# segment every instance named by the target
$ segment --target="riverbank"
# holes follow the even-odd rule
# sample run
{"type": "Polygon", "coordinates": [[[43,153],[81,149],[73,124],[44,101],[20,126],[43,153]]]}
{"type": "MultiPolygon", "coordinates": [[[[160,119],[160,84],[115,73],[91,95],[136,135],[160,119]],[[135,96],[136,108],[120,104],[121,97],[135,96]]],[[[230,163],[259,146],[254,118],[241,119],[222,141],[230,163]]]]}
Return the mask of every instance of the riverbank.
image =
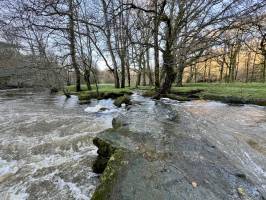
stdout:
{"type": "Polygon", "coordinates": [[[83,91],[77,92],[75,90],[75,86],[69,86],[67,87],[67,91],[72,95],[77,95],[79,99],[81,104],[89,103],[91,99],[98,99],[98,100],[111,98],[112,99],[116,99],[119,97],[126,95],[131,95],[134,93],[133,92],[132,88],[114,88],[114,86],[110,84],[102,84],[98,85],[98,92],[95,85],[92,85],[92,90],[88,90],[86,86],[84,85],[82,85],[81,90],[83,91]]]}
{"type": "MultiPolygon", "coordinates": [[[[166,97],[172,99],[182,101],[186,101],[199,99],[220,101],[224,103],[235,104],[253,104],[257,105],[266,106],[266,84],[260,83],[232,83],[228,84],[224,83],[198,83],[196,84],[186,84],[182,87],[172,87],[170,94],[164,95],[161,97],[166,97]]],[[[79,96],[80,101],[85,103],[94,98],[96,99],[115,98],[126,95],[131,95],[133,91],[138,90],[142,92],[144,96],[149,97],[153,97],[156,93],[154,87],[146,86],[141,86],[137,88],[133,87],[119,88],[114,88],[114,86],[109,84],[100,84],[98,89],[99,95],[94,84],[92,87],[92,91],[88,91],[86,86],[82,85],[82,92],[75,92],[75,86],[68,86],[67,89],[71,94],[79,96]]]]}
{"type": "MultiPolygon", "coordinates": [[[[171,93],[164,96],[173,99],[183,101],[197,99],[211,100],[220,101],[224,103],[235,104],[253,104],[257,105],[266,106],[266,84],[260,83],[232,83],[228,84],[224,83],[199,83],[195,84],[186,84],[182,87],[172,87],[171,93]]],[[[144,91],[144,96],[153,96],[156,91],[149,88],[144,88],[145,92],[144,91]]]]}

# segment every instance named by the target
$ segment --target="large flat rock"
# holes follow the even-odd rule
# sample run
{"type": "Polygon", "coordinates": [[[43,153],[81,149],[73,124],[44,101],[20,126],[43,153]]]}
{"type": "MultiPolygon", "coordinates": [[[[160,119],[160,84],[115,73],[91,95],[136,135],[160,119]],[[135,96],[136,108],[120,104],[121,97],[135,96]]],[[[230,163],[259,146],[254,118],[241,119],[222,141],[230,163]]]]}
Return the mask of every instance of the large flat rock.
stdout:
{"type": "Polygon", "coordinates": [[[263,193],[251,179],[227,157],[225,153],[218,148],[206,138],[190,130],[187,126],[190,122],[184,124],[176,111],[170,108],[171,106],[159,103],[145,102],[142,105],[133,107],[130,111],[115,120],[114,128],[106,131],[98,135],[94,142],[99,148],[100,157],[105,157],[109,160],[101,178],[101,184],[97,189],[92,199],[125,200],[180,200],[209,200],[260,199],[264,199],[263,193]]]}

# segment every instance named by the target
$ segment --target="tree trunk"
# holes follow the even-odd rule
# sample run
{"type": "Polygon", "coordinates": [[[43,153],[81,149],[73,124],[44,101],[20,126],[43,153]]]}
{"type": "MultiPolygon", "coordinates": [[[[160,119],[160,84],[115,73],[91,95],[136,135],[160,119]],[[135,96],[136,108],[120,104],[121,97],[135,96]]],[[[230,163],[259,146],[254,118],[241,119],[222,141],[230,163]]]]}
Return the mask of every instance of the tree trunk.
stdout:
{"type": "Polygon", "coordinates": [[[76,60],[76,55],[75,32],[74,15],[74,9],[73,0],[69,0],[69,16],[68,14],[69,20],[69,40],[70,44],[69,45],[71,58],[73,69],[74,67],[76,78],[76,92],[81,91],[81,90],[80,71],[76,60]]]}
{"type": "Polygon", "coordinates": [[[253,83],[254,79],[255,68],[256,58],[257,54],[255,53],[253,62],[252,69],[251,80],[253,83]]]}
{"type": "MultiPolygon", "coordinates": [[[[163,68],[165,72],[166,75],[165,76],[164,82],[159,91],[155,97],[156,98],[158,98],[162,95],[160,94],[165,94],[170,92],[173,83],[176,79],[176,69],[175,71],[176,64],[175,53],[173,48],[174,42],[175,44],[176,35],[173,35],[172,31],[172,27],[171,20],[167,20],[165,32],[165,41],[166,39],[165,49],[163,53],[163,59],[164,63],[163,64],[163,68]]],[[[183,73],[179,73],[179,78],[178,80],[182,82],[182,79],[183,73]]],[[[183,66],[180,66],[178,67],[181,72],[182,68],[184,70],[183,66]]]]}
{"type": "Polygon", "coordinates": [[[239,52],[237,56],[236,68],[234,77],[234,81],[238,80],[237,79],[239,68],[240,56],[239,52]]]}
{"type": "Polygon", "coordinates": [[[211,82],[211,61],[208,68],[208,82],[211,82]]]}
{"type": "Polygon", "coordinates": [[[139,86],[140,86],[141,80],[142,66],[141,68],[142,64],[142,55],[139,55],[138,63],[139,67],[138,73],[137,73],[136,88],[139,86]]]}
{"type": "Polygon", "coordinates": [[[157,7],[158,3],[157,0],[155,0],[155,9],[154,26],[154,53],[155,69],[155,87],[158,88],[160,87],[160,74],[159,57],[159,44],[158,40],[159,28],[158,9],[157,7]]]}
{"type": "Polygon", "coordinates": [[[150,67],[150,63],[149,60],[150,62],[149,48],[148,48],[146,52],[146,56],[147,68],[149,79],[149,85],[152,86],[154,82],[153,83],[153,79],[152,72],[150,67]]]}
{"type": "Polygon", "coordinates": [[[137,75],[136,85],[136,89],[139,85],[140,87],[141,77],[141,71],[140,69],[137,75]]]}
{"type": "Polygon", "coordinates": [[[206,78],[207,68],[207,61],[205,61],[204,69],[203,80],[205,82],[206,82],[206,78]]]}
{"type": "Polygon", "coordinates": [[[84,79],[86,83],[87,87],[88,90],[92,90],[91,86],[90,77],[90,71],[87,69],[85,69],[84,74],[84,79]]]}
{"type": "Polygon", "coordinates": [[[262,78],[262,82],[265,83],[266,79],[266,53],[264,56],[263,67],[262,78]]]}
{"type": "Polygon", "coordinates": [[[249,72],[250,58],[250,53],[249,51],[248,56],[246,62],[246,77],[245,82],[247,83],[249,80],[249,72]]]}
{"type": "MultiPolygon", "coordinates": [[[[163,57],[164,61],[163,68],[165,72],[166,76],[165,74],[164,82],[159,91],[159,94],[156,96],[160,96],[161,94],[165,94],[170,92],[172,84],[175,80],[176,79],[175,62],[175,57],[172,53],[171,51],[165,51],[163,57]]],[[[182,73],[179,73],[179,75],[178,80],[182,82],[182,73]]]]}
{"type": "Polygon", "coordinates": [[[126,66],[124,65],[126,65],[125,61],[125,57],[123,57],[125,56],[121,57],[121,88],[125,88],[125,78],[126,80],[125,74],[125,70],[126,66]]]}
{"type": "Polygon", "coordinates": [[[197,72],[198,74],[197,69],[197,64],[195,64],[194,75],[194,82],[197,83],[197,72]]]}
{"type": "Polygon", "coordinates": [[[183,75],[184,69],[183,65],[180,65],[177,70],[177,87],[182,87],[183,85],[182,81],[183,79],[183,75]]]}
{"type": "Polygon", "coordinates": [[[188,83],[191,83],[193,79],[194,74],[193,71],[193,65],[190,65],[189,70],[190,68],[189,75],[189,76],[187,80],[188,83]]]}
{"type": "Polygon", "coordinates": [[[142,81],[143,86],[144,86],[148,85],[146,83],[146,62],[145,55],[143,55],[143,61],[142,59],[143,62],[143,66],[142,71],[143,77],[142,75],[143,79],[143,83],[142,81]]]}
{"type": "Polygon", "coordinates": [[[126,66],[127,73],[128,87],[132,86],[131,85],[131,80],[130,71],[129,56],[128,49],[127,51],[126,66]]]}
{"type": "Polygon", "coordinates": [[[222,82],[223,78],[224,67],[225,63],[225,55],[224,53],[223,58],[220,71],[219,81],[222,82]]]}
{"type": "Polygon", "coordinates": [[[111,39],[112,35],[111,34],[110,24],[107,13],[108,13],[108,9],[105,0],[100,1],[102,2],[103,8],[104,16],[106,27],[106,34],[108,50],[109,50],[113,65],[113,73],[115,81],[115,88],[119,88],[120,86],[120,82],[118,72],[118,67],[115,56],[113,50],[111,39]]]}

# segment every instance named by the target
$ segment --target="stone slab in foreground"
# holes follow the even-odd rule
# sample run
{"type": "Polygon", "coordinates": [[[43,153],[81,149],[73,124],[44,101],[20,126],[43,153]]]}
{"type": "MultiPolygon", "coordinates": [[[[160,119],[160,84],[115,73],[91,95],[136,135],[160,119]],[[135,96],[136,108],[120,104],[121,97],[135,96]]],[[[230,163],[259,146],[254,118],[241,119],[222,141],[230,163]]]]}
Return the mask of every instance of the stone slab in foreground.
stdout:
{"type": "Polygon", "coordinates": [[[99,149],[99,156],[94,167],[104,171],[101,177],[101,183],[97,189],[92,199],[95,200],[136,200],[181,200],[185,199],[190,200],[213,200],[256,199],[264,199],[262,195],[259,191],[245,175],[231,164],[225,156],[214,146],[207,141],[201,138],[195,138],[181,134],[174,134],[170,132],[154,135],[153,136],[138,132],[132,132],[123,126],[122,128],[111,129],[100,134],[93,140],[99,149]]]}

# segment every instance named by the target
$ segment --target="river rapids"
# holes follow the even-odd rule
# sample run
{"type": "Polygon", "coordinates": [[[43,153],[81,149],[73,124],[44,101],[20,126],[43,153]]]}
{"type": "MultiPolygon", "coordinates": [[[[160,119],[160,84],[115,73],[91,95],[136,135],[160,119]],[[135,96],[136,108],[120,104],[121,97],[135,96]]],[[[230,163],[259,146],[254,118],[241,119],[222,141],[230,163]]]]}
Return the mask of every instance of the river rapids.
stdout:
{"type": "Polygon", "coordinates": [[[193,137],[203,137],[224,153],[228,160],[243,172],[259,189],[262,194],[266,196],[266,108],[252,105],[236,106],[210,101],[194,101],[183,103],[166,99],[155,101],[136,94],[132,96],[133,105],[131,111],[124,108],[116,108],[111,100],[92,101],[90,105],[79,105],[77,97],[73,96],[68,99],[59,95],[51,95],[45,92],[40,93],[32,90],[1,90],[0,96],[0,199],[9,200],[63,199],[84,200],[91,198],[99,182],[99,175],[92,172],[92,164],[97,155],[97,149],[92,143],[92,139],[99,133],[112,127],[113,118],[130,112],[132,125],[131,129],[147,132],[155,132],[161,129],[161,122],[168,120],[183,124],[177,126],[185,129],[189,127],[189,134],[193,137]],[[179,121],[173,120],[176,115],[172,113],[178,113],[179,121]]]}

